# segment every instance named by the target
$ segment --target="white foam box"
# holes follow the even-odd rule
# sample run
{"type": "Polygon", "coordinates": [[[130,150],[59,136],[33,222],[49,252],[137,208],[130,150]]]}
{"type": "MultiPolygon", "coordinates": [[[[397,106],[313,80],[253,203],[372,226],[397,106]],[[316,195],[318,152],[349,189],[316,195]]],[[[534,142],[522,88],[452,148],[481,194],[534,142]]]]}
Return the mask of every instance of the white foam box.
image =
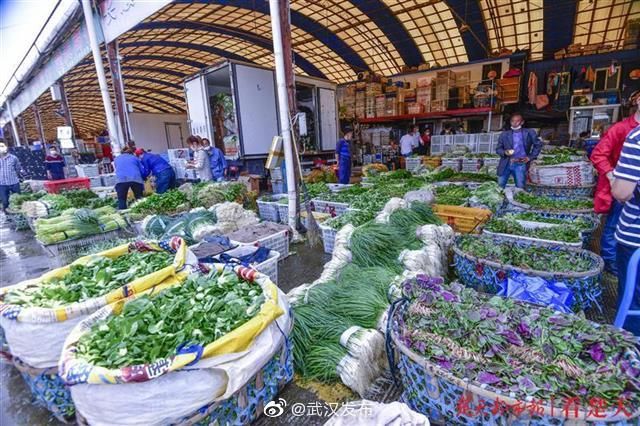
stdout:
{"type": "Polygon", "coordinates": [[[188,161],[189,159],[189,149],[187,148],[179,148],[177,149],[170,149],[166,152],[168,153],[168,158],[170,163],[174,161],[175,160],[181,160],[188,161]]]}

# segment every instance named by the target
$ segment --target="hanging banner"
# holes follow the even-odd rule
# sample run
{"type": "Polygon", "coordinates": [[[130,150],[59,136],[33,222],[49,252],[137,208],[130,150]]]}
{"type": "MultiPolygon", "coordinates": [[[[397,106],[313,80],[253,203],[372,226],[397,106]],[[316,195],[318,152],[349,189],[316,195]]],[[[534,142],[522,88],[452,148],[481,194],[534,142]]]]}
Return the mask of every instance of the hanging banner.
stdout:
{"type": "Polygon", "coordinates": [[[100,19],[105,41],[108,43],[114,40],[119,36],[132,28],[139,23],[171,2],[171,0],[104,0],[99,4],[100,15],[100,19]]]}

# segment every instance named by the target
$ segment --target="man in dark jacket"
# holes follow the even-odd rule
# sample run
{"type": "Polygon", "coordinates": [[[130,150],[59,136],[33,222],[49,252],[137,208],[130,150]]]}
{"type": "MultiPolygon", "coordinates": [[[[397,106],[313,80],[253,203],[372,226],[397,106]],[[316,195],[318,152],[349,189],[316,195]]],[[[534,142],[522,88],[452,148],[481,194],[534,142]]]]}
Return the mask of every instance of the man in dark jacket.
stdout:
{"type": "Polygon", "coordinates": [[[526,176],[529,163],[537,158],[542,148],[542,144],[538,136],[534,130],[521,128],[525,121],[520,113],[516,113],[512,115],[510,120],[511,126],[510,130],[503,131],[499,138],[498,145],[495,152],[500,156],[500,160],[497,171],[499,185],[504,188],[512,175],[515,181],[516,187],[524,189],[526,182],[526,176]]]}

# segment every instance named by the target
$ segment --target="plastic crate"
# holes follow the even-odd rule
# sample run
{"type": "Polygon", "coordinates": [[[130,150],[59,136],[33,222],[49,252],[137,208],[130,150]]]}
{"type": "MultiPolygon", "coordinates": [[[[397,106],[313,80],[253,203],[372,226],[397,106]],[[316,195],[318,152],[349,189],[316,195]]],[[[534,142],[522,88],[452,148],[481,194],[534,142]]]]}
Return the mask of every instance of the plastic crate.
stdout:
{"type": "Polygon", "coordinates": [[[278,223],[279,219],[278,203],[273,201],[264,201],[258,200],[257,204],[259,212],[259,217],[263,220],[278,223]]]}
{"type": "Polygon", "coordinates": [[[102,178],[99,176],[95,176],[97,177],[89,177],[90,181],[90,186],[91,188],[100,187],[102,186],[102,178]]]}
{"type": "Polygon", "coordinates": [[[415,170],[421,167],[423,161],[422,157],[408,157],[410,158],[406,158],[405,162],[406,166],[406,170],[413,172],[415,170]]]}
{"type": "Polygon", "coordinates": [[[279,260],[286,258],[290,254],[289,245],[289,230],[283,230],[255,241],[246,243],[245,242],[231,241],[234,244],[240,246],[248,246],[265,247],[278,252],[279,254],[279,260]]]}
{"type": "Polygon", "coordinates": [[[94,235],[76,239],[64,241],[59,243],[47,245],[39,241],[39,243],[48,254],[51,257],[55,259],[53,263],[58,267],[64,266],[76,260],[82,252],[96,243],[119,238],[126,235],[126,230],[122,229],[116,230],[94,235]]]}
{"type": "Polygon", "coordinates": [[[107,187],[114,187],[116,184],[117,180],[115,174],[104,174],[100,176],[102,181],[102,185],[100,186],[107,187]]]}
{"type": "Polygon", "coordinates": [[[322,236],[324,249],[324,252],[328,254],[332,254],[334,249],[335,243],[335,238],[338,231],[326,225],[319,225],[322,232],[322,236]]]}
{"type": "Polygon", "coordinates": [[[279,181],[284,180],[283,172],[281,168],[276,168],[272,169],[269,169],[271,178],[273,180],[279,181]]]}
{"type": "Polygon", "coordinates": [[[312,204],[312,210],[323,213],[327,213],[334,217],[338,216],[346,212],[349,207],[349,204],[315,199],[311,200],[312,204]]]}
{"type": "Polygon", "coordinates": [[[434,213],[457,232],[464,233],[475,233],[479,231],[480,226],[488,221],[493,213],[490,210],[478,208],[464,207],[434,204],[433,209],[434,213]]]}
{"type": "Polygon", "coordinates": [[[326,184],[330,191],[335,192],[339,192],[343,190],[347,189],[353,186],[353,184],[343,184],[335,183],[326,184]]]}
{"type": "Polygon", "coordinates": [[[47,192],[52,194],[56,194],[62,191],[72,190],[79,189],[90,189],[91,185],[90,179],[86,177],[81,177],[77,178],[65,179],[61,180],[49,181],[44,182],[44,187],[47,192]]]}
{"type": "Polygon", "coordinates": [[[99,169],[99,165],[97,164],[84,164],[82,165],[76,165],[75,167],[78,177],[98,177],[100,174],[99,169]]]}
{"type": "Polygon", "coordinates": [[[483,167],[496,167],[499,165],[500,159],[501,158],[484,158],[483,161],[483,167]]]}
{"type": "MultiPolygon", "coordinates": [[[[260,264],[243,265],[249,267],[268,276],[275,285],[278,281],[278,262],[280,255],[276,250],[270,250],[268,258],[260,264]]],[[[241,257],[253,254],[257,251],[258,247],[246,246],[240,246],[225,252],[224,254],[234,257],[241,257]]],[[[213,257],[219,260],[220,256],[220,255],[213,257]]]]}
{"type": "MultiPolygon", "coordinates": [[[[316,222],[319,225],[323,222],[331,218],[331,217],[328,213],[314,212],[313,211],[311,212],[316,222]]],[[[305,228],[309,228],[309,224],[308,215],[305,209],[302,209],[300,214],[302,223],[305,228]]]]}
{"type": "Polygon", "coordinates": [[[285,193],[285,182],[283,181],[273,181],[272,179],[272,191],[274,194],[278,194],[285,193]]]}
{"type": "Polygon", "coordinates": [[[481,169],[482,165],[482,159],[478,158],[464,158],[463,157],[462,162],[461,170],[464,172],[476,173],[481,169]]]}
{"type": "Polygon", "coordinates": [[[481,153],[493,153],[492,148],[493,148],[492,141],[492,134],[477,134],[476,137],[476,152],[481,153]]]}
{"type": "Polygon", "coordinates": [[[459,158],[443,158],[442,160],[442,164],[441,164],[443,167],[450,168],[455,171],[460,171],[462,168],[462,160],[459,158]]]}
{"type": "MultiPolygon", "coordinates": [[[[276,207],[278,211],[279,219],[279,223],[286,224],[288,224],[288,202],[287,204],[277,203],[276,207]]],[[[306,204],[301,202],[300,206],[301,212],[304,212],[306,208],[306,204]]]]}

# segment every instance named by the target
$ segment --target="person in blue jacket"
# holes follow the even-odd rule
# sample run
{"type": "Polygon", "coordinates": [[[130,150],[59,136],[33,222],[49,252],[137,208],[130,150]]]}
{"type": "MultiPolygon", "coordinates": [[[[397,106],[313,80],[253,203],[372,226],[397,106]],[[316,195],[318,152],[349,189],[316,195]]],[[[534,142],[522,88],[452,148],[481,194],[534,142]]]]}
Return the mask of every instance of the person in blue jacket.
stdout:
{"type": "Polygon", "coordinates": [[[144,190],[144,181],[143,176],[144,172],[144,168],[139,158],[134,155],[133,149],[129,147],[125,147],[120,154],[115,158],[114,163],[116,182],[115,188],[118,200],[118,209],[123,210],[127,208],[127,200],[129,189],[132,190],[136,200],[142,198],[144,190]]]}
{"type": "Polygon", "coordinates": [[[143,179],[146,179],[149,175],[153,175],[156,179],[155,184],[157,193],[162,194],[175,187],[176,181],[175,173],[170,164],[159,155],[144,151],[144,149],[139,148],[135,150],[135,155],[140,159],[144,169],[143,172],[143,179]]]}
{"type": "Polygon", "coordinates": [[[542,143],[535,130],[523,128],[524,120],[520,113],[514,113],[510,119],[511,129],[502,132],[498,140],[496,152],[500,157],[500,159],[497,171],[499,185],[504,189],[510,177],[513,175],[516,187],[525,189],[527,172],[530,162],[536,160],[542,149],[542,143]]]}
{"type": "Polygon", "coordinates": [[[215,146],[212,146],[210,142],[207,138],[203,138],[202,141],[204,147],[207,151],[209,155],[211,172],[214,181],[219,182],[224,181],[227,174],[228,166],[224,154],[220,149],[215,146]]]}
{"type": "Polygon", "coordinates": [[[349,184],[350,182],[352,162],[351,161],[351,142],[353,135],[353,131],[350,126],[346,126],[343,130],[343,138],[340,139],[336,147],[336,157],[338,164],[338,182],[341,184],[349,184]]]}

